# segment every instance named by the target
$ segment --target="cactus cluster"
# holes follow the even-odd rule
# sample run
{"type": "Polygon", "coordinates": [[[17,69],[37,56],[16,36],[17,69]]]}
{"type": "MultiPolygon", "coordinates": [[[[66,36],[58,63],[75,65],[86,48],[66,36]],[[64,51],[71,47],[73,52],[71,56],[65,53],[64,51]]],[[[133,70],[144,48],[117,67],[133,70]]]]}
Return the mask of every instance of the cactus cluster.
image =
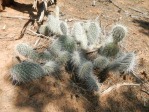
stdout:
{"type": "Polygon", "coordinates": [[[107,40],[106,39],[102,47],[98,50],[100,54],[106,57],[116,58],[116,56],[120,53],[120,49],[119,44],[124,38],[125,37],[127,32],[127,28],[125,26],[118,24],[119,25],[114,25],[112,29],[111,34],[107,40]]]}
{"type": "Polygon", "coordinates": [[[11,69],[11,75],[13,79],[19,82],[26,82],[46,75],[55,74],[59,74],[61,69],[60,68],[64,66],[71,68],[70,70],[79,81],[85,86],[88,91],[99,91],[98,82],[106,78],[106,73],[110,71],[129,72],[133,71],[136,63],[135,54],[133,53],[123,53],[119,56],[120,52],[119,42],[121,42],[126,35],[126,31],[127,31],[125,27],[121,25],[115,25],[113,28],[109,37],[113,40],[109,42],[105,39],[104,43],[101,43],[102,40],[101,35],[101,29],[99,23],[96,21],[89,21],[85,23],[81,22],[75,22],[70,32],[66,22],[58,20],[60,19],[52,15],[49,15],[46,23],[40,27],[38,31],[42,34],[47,36],[51,33],[56,35],[57,38],[49,46],[44,52],[39,53],[30,46],[24,43],[17,45],[16,50],[22,55],[37,62],[35,63],[29,60],[16,65],[11,69]],[[96,47],[96,45],[101,45],[101,47],[97,49],[97,56],[93,57],[93,59],[88,59],[88,49],[92,50],[91,46],[96,47]],[[99,71],[97,76],[93,73],[94,69],[98,69],[99,71]]]}

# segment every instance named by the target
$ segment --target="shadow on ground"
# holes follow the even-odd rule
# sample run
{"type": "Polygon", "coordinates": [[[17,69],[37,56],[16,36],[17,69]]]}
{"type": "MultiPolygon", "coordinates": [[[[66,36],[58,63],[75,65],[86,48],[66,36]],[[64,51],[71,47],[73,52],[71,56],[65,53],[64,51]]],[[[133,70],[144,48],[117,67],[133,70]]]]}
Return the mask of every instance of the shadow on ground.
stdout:
{"type": "Polygon", "coordinates": [[[20,108],[27,107],[31,107],[36,112],[42,112],[42,111],[44,108],[48,103],[53,101],[54,100],[60,100],[64,95],[60,90],[56,90],[57,83],[55,82],[52,83],[47,81],[46,79],[41,79],[40,83],[39,81],[35,81],[30,83],[24,84],[22,84],[18,86],[17,96],[16,100],[15,105],[20,108]],[[53,92],[56,91],[58,92],[53,92]]]}
{"type": "Polygon", "coordinates": [[[132,21],[137,24],[141,27],[143,28],[139,31],[142,33],[148,36],[149,36],[149,21],[145,20],[147,21],[143,20],[139,20],[135,19],[132,21]]]}
{"type": "MultiPolygon", "coordinates": [[[[65,112],[79,112],[81,107],[80,105],[83,105],[83,109],[86,111],[91,112],[99,112],[100,106],[99,100],[98,96],[96,96],[86,92],[79,88],[75,86],[71,85],[71,83],[67,84],[69,85],[61,86],[61,83],[63,83],[63,80],[62,82],[54,79],[55,78],[51,78],[47,77],[49,78],[44,78],[39,81],[35,81],[30,83],[24,84],[19,85],[17,91],[16,95],[17,95],[15,102],[14,101],[15,106],[21,109],[26,108],[31,108],[35,111],[33,112],[43,112],[45,107],[50,103],[51,105],[51,103],[57,107],[60,111],[65,112]],[[78,107],[79,104],[80,107],[78,107]],[[71,97],[68,97],[69,96],[71,97]]],[[[64,82],[66,82],[65,80],[64,82]]]]}
{"type": "Polygon", "coordinates": [[[136,90],[130,87],[123,87],[120,89],[112,91],[110,94],[105,96],[101,98],[98,95],[92,94],[77,86],[77,84],[75,85],[68,81],[69,82],[68,84],[66,80],[60,80],[62,81],[57,80],[56,79],[47,77],[49,78],[44,78],[39,81],[35,81],[27,84],[20,85],[18,86],[17,95],[15,102],[15,106],[16,106],[21,109],[26,108],[31,108],[36,112],[44,112],[45,107],[50,104],[54,105],[59,110],[57,111],[68,112],[78,112],[82,111],[81,109],[86,112],[137,112],[135,111],[142,112],[147,112],[149,111],[149,107],[147,107],[148,103],[147,103],[145,107],[143,100],[139,99],[137,95],[138,95],[136,90]]]}

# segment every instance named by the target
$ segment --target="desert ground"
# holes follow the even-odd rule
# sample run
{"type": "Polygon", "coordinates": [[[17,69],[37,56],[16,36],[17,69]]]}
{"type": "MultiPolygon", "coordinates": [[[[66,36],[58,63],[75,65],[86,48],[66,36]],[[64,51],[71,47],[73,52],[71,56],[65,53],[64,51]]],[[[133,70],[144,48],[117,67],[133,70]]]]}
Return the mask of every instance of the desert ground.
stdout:
{"type": "MultiPolygon", "coordinates": [[[[38,37],[27,29],[31,29],[36,32],[40,24],[33,20],[22,19],[21,17],[29,18],[29,17],[37,19],[40,16],[36,13],[38,12],[32,8],[33,0],[15,0],[15,4],[9,7],[5,7],[5,8],[0,14],[0,74],[0,112],[149,112],[149,0],[112,0],[112,2],[108,2],[111,0],[96,0],[95,6],[93,6],[93,0],[57,0],[57,4],[60,8],[60,18],[63,20],[68,20],[68,24],[71,26],[74,22],[79,21],[90,20],[98,18],[102,29],[105,29],[105,33],[108,33],[112,27],[112,25],[118,24],[122,24],[128,28],[128,32],[126,37],[123,43],[124,50],[128,52],[135,51],[137,58],[137,65],[135,71],[138,76],[142,79],[144,83],[138,86],[123,86],[113,90],[109,93],[101,96],[97,94],[90,94],[72,82],[70,80],[69,75],[65,70],[62,72],[63,76],[62,80],[57,80],[52,77],[46,77],[26,84],[16,85],[13,84],[10,78],[10,71],[11,67],[17,63],[14,57],[16,56],[15,51],[15,46],[19,43],[25,42],[33,45],[38,38],[38,37]]],[[[108,78],[102,85],[103,90],[107,88],[122,82],[137,83],[134,77],[128,74],[122,76],[112,73],[111,72],[108,78]]],[[[48,39],[42,38],[40,42],[41,47],[46,46],[48,39]]],[[[48,7],[49,12],[54,10],[55,4],[48,7]]]]}

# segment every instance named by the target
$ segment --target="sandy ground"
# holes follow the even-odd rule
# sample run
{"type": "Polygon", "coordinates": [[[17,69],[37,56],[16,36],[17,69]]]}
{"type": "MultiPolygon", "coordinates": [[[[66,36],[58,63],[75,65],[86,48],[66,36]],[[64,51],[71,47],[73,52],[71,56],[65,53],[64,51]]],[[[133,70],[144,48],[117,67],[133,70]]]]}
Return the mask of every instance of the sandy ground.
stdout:
{"type": "MultiPolygon", "coordinates": [[[[96,6],[92,6],[92,0],[58,0],[57,3],[61,10],[61,17],[59,18],[73,20],[69,24],[73,24],[76,19],[81,20],[95,19],[98,15],[101,25],[102,29],[106,29],[106,33],[109,32],[113,25],[119,23],[125,25],[128,29],[128,33],[126,38],[123,43],[125,50],[130,51],[135,51],[137,54],[138,65],[136,71],[136,72],[141,78],[147,82],[148,88],[143,86],[138,87],[130,86],[126,86],[119,89],[113,91],[109,94],[101,97],[99,96],[91,95],[75,86],[71,85],[67,74],[64,70],[64,77],[62,81],[58,81],[51,77],[46,77],[42,79],[24,85],[18,86],[13,85],[9,79],[9,71],[12,66],[17,63],[13,57],[15,57],[14,49],[16,44],[24,42],[30,43],[33,46],[38,37],[29,35],[25,29],[25,33],[22,38],[20,38],[24,28],[29,28],[33,24],[32,30],[35,30],[38,25],[32,21],[29,21],[21,19],[5,18],[0,16],[0,74],[0,112],[149,112],[149,95],[141,90],[149,91],[149,37],[149,0],[113,0],[113,2],[119,6],[122,10],[118,8],[107,0],[100,0],[100,2],[96,2],[96,6]]],[[[36,11],[32,9],[32,1],[28,0],[16,0],[16,6],[6,7],[4,11],[0,13],[0,15],[11,16],[19,16],[30,17],[28,16],[36,17],[36,11]]],[[[111,73],[110,77],[102,84],[108,87],[119,82],[131,82],[135,83],[134,79],[131,76],[123,77],[118,76],[111,73]]],[[[55,6],[54,5],[49,7],[49,10],[53,10],[55,6]]],[[[42,39],[42,44],[47,40],[42,39]]]]}

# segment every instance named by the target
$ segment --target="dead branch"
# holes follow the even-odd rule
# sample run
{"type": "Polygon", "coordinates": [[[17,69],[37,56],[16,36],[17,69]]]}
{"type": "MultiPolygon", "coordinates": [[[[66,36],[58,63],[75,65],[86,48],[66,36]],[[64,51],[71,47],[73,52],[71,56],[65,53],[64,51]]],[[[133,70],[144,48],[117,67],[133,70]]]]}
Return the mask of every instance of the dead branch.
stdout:
{"type": "Polygon", "coordinates": [[[4,38],[0,38],[1,39],[5,41],[15,41],[17,39],[10,39],[4,38]]]}
{"type": "Polygon", "coordinates": [[[0,17],[7,18],[19,19],[26,20],[32,20],[37,21],[37,20],[32,18],[20,16],[12,16],[0,15],[0,17]]]}
{"type": "Polygon", "coordinates": [[[43,1],[41,9],[41,12],[38,22],[42,22],[44,18],[45,14],[45,12],[47,9],[47,2],[45,1],[43,1]]]}
{"type": "Polygon", "coordinates": [[[32,7],[37,10],[37,4],[38,0],[34,0],[33,6],[32,7]]]}
{"type": "Polygon", "coordinates": [[[45,12],[44,8],[41,12],[41,14],[38,21],[39,23],[43,21],[45,13],[45,12]]]}
{"type": "Polygon", "coordinates": [[[102,96],[107,94],[111,92],[113,90],[118,89],[122,86],[140,86],[140,84],[128,83],[120,83],[115,85],[114,85],[110,87],[102,92],[101,93],[100,95],[102,96]]]}
{"type": "Polygon", "coordinates": [[[15,56],[15,57],[20,64],[22,61],[19,56],[15,56]]]}
{"type": "Polygon", "coordinates": [[[137,9],[130,7],[128,8],[134,11],[139,13],[143,14],[145,14],[137,9]]]}
{"type": "MultiPolygon", "coordinates": [[[[40,15],[38,22],[42,22],[44,18],[45,14],[46,10],[47,12],[48,2],[50,1],[51,4],[55,3],[54,2],[54,0],[47,0],[42,0],[41,6],[42,4],[40,15]]],[[[37,6],[38,0],[34,0],[33,7],[35,9],[37,9],[37,6]]]]}
{"type": "Polygon", "coordinates": [[[41,39],[42,38],[38,38],[35,43],[34,46],[34,47],[38,47],[37,46],[39,43],[41,39]]]}
{"type": "Polygon", "coordinates": [[[108,1],[111,3],[121,11],[125,12],[125,10],[124,10],[116,4],[111,0],[108,1]]]}
{"type": "Polygon", "coordinates": [[[143,84],[144,82],[145,81],[141,80],[141,78],[133,72],[131,72],[129,73],[137,79],[137,81],[140,81],[138,82],[143,84]]]}
{"type": "Polygon", "coordinates": [[[42,34],[39,34],[29,29],[26,30],[32,33],[38,37],[42,37],[48,39],[49,39],[49,37],[42,34]]]}
{"type": "Polygon", "coordinates": [[[149,92],[142,89],[141,91],[147,94],[148,96],[149,94],[149,92]]]}

